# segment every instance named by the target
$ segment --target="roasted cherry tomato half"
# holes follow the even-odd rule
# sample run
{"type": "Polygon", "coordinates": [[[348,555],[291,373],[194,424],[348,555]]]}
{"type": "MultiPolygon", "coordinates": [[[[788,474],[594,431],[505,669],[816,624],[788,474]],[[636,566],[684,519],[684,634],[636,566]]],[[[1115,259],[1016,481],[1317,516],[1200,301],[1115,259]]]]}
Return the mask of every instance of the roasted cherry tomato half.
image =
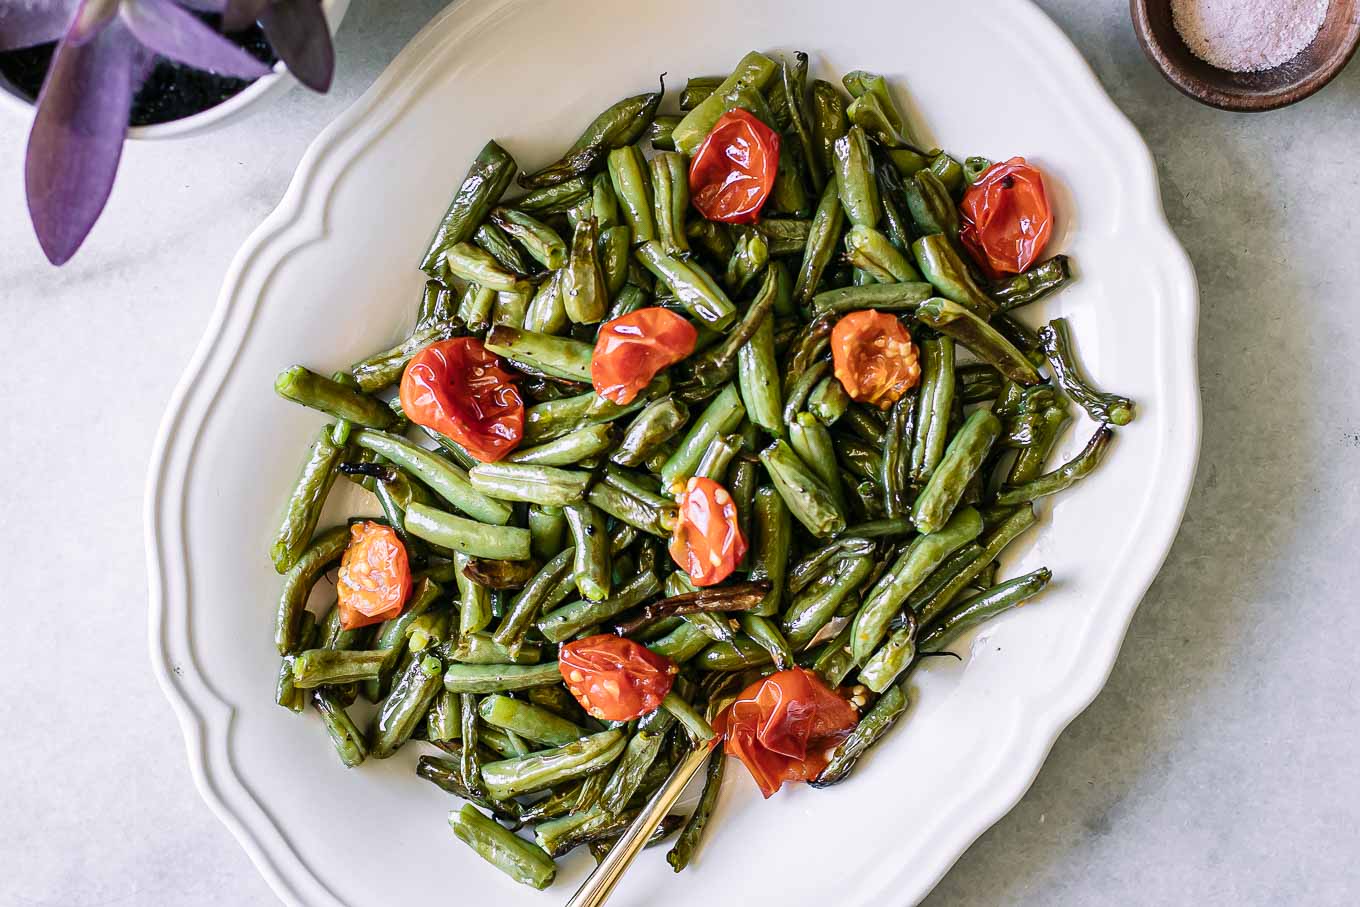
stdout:
{"type": "Polygon", "coordinates": [[[854,400],[887,409],[918,383],[920,376],[918,353],[909,332],[899,319],[889,314],[872,310],[863,310],[847,314],[838,321],[831,333],[834,373],[849,396],[854,400]]]}
{"type": "Polygon", "coordinates": [[[978,264],[994,278],[1024,271],[1039,257],[1051,236],[1052,216],[1041,173],[1019,156],[985,170],[965,193],[960,208],[962,216],[960,239],[978,264]]]}
{"type": "Polygon", "coordinates": [[[499,358],[485,348],[480,340],[469,336],[434,343],[418,352],[407,365],[400,384],[400,401],[404,413],[411,421],[452,438],[480,460],[491,463],[502,458],[517,446],[523,435],[525,414],[523,401],[511,374],[504,369],[499,358]]]}
{"type": "Polygon", "coordinates": [[[693,206],[708,220],[729,223],[752,223],[758,219],[761,209],[772,190],[778,165],[780,142],[779,134],[747,111],[737,107],[722,116],[696,151],[689,170],[689,191],[693,206]]]}
{"type": "Polygon", "coordinates": [[[591,363],[592,383],[597,394],[618,404],[625,405],[631,402],[659,371],[683,359],[693,352],[697,341],[697,330],[685,318],[666,309],[653,307],[636,310],[606,323],[599,329],[591,363]]]}
{"type": "Polygon", "coordinates": [[[362,521],[350,525],[351,539],[343,555],[337,578],[337,592],[341,626],[348,630],[370,625],[399,616],[412,590],[412,580],[407,553],[403,543],[391,527],[371,521],[362,521]]]}
{"type": "Polygon", "coordinates": [[[723,486],[708,478],[691,477],[679,497],[679,513],[669,550],[674,562],[685,570],[693,584],[700,587],[715,585],[727,578],[747,551],[747,543],[740,531],[734,499],[723,486]]]}
{"type": "Polygon", "coordinates": [[[727,752],[743,762],[767,799],[785,783],[814,780],[829,762],[828,752],[848,734],[858,721],[858,713],[853,706],[825,684],[818,675],[801,667],[772,674],[746,688],[737,699],[717,716],[713,727],[724,739],[727,752]]]}
{"type": "Polygon", "coordinates": [[[601,633],[562,645],[558,655],[560,672],[570,692],[587,712],[597,719],[613,721],[630,720],[655,710],[670,690],[678,670],[675,662],[632,640],[601,633]]]}

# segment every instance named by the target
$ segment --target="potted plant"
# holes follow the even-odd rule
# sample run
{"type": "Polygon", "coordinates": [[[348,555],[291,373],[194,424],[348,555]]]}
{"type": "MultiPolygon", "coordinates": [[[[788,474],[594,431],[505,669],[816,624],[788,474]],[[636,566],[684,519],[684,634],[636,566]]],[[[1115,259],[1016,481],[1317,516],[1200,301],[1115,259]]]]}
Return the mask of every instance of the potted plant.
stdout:
{"type": "Polygon", "coordinates": [[[326,13],[337,24],[349,0],[82,0],[0,0],[0,97],[34,105],[25,163],[26,193],[31,220],[44,253],[53,264],[64,264],[78,249],[99,216],[111,190],[125,139],[187,134],[221,122],[257,99],[288,84],[289,74],[318,92],[329,89],[335,60],[326,13]]]}

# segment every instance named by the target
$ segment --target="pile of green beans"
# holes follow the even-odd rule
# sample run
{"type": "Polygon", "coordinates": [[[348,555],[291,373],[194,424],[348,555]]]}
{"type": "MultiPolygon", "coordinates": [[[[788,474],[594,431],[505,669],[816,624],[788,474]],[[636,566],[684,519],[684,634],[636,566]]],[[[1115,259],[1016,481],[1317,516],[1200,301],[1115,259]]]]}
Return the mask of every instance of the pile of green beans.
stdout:
{"type": "MultiPolygon", "coordinates": [[[[711,743],[711,720],[737,692],[772,671],[802,665],[843,690],[863,716],[814,785],[836,784],[908,709],[910,670],[982,622],[1035,597],[1052,579],[1048,569],[998,582],[997,558],[1039,519],[1034,504],[1089,475],[1136,411],[1132,400],[1096,389],[1076,359],[1068,323],[1058,318],[1034,332],[1011,314],[1071,282],[1070,262],[1059,255],[1003,282],[979,273],[959,242],[959,197],[989,162],[925,147],[881,76],[856,70],[837,84],[809,79],[806,54],[784,61],[753,51],[727,75],[691,79],[679,96],[679,115],[662,113],[662,91],[628,96],[602,112],[557,160],[526,174],[495,140],[475,158],[418,265],[427,277],[408,338],[329,376],[295,365],[278,375],[277,394],[327,415],[289,498],[269,556],[284,579],[275,624],[277,703],[295,712],[316,709],[346,767],[388,757],[413,740],[434,749],[419,759],[418,775],[468,802],[448,816],[455,836],[515,880],[541,889],[553,882],[556,858],[583,844],[599,859],[689,749],[711,743]],[[393,393],[408,360],[430,342],[476,335],[516,373],[527,407],[523,443],[498,463],[480,463],[451,438],[409,424],[393,393]],[[375,626],[344,630],[335,604],[319,617],[307,608],[315,586],[343,557],[348,526],[318,527],[323,506],[341,475],[375,494],[365,518],[391,525],[406,546],[415,586],[401,614],[375,626]],[[688,159],[721,115],[741,106],[782,134],[778,181],[758,224],[742,226],[705,221],[689,206],[688,159]],[[585,713],[563,684],[555,658],[558,644],[607,631],[626,636],[677,662],[681,673],[659,709],[634,721],[605,723],[585,713]],[[600,323],[651,305],[689,317],[700,335],[696,351],[622,406],[590,389],[593,344],[600,323]],[[921,382],[885,411],[851,400],[833,371],[830,332],[843,315],[868,308],[900,319],[920,349],[921,382]],[[728,581],[697,591],[666,551],[678,518],[676,495],[692,475],[712,478],[730,491],[749,551],[728,581]],[[1075,458],[1050,466],[1073,411],[1074,400],[1099,426],[1075,458]]],[[[677,872],[693,859],[712,813],[724,766],[715,747],[697,809],[663,824],[657,837],[680,831],[666,858],[677,872]]]]}

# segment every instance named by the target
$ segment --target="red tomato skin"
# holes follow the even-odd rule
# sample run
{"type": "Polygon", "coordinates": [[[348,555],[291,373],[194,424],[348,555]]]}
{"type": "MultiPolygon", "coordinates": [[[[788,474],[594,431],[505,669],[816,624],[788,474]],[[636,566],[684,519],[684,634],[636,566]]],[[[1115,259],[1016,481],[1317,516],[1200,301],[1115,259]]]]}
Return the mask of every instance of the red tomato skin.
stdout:
{"type": "Polygon", "coordinates": [[[919,382],[921,372],[916,347],[909,332],[899,319],[889,314],[872,310],[863,310],[850,313],[841,318],[832,329],[831,340],[835,375],[851,399],[887,409],[919,382]]]}
{"type": "Polygon", "coordinates": [[[678,668],[673,661],[632,640],[607,634],[600,634],[564,644],[559,651],[559,669],[568,689],[586,711],[597,719],[613,721],[630,720],[655,710],[672,687],[678,668]]]}
{"type": "Polygon", "coordinates": [[[721,117],[696,151],[691,163],[688,180],[692,205],[709,221],[743,224],[756,222],[772,190],[778,165],[780,136],[745,109],[735,108],[721,117]]]}
{"type": "Polygon", "coordinates": [[[523,436],[525,409],[513,375],[504,369],[499,357],[487,350],[479,339],[471,337],[461,337],[434,343],[422,349],[407,365],[400,384],[400,399],[404,413],[411,421],[452,438],[482,462],[496,462],[515,449],[523,436]]]}
{"type": "Polygon", "coordinates": [[[697,329],[680,315],[660,307],[650,307],[637,310],[606,323],[599,329],[591,363],[592,384],[597,394],[621,405],[630,404],[661,370],[685,358],[692,353],[697,342],[697,329]]]}
{"type": "Polygon", "coordinates": [[[680,498],[677,523],[668,549],[675,563],[685,570],[694,586],[703,587],[719,584],[730,575],[747,550],[747,543],[739,528],[734,500],[723,486],[708,478],[690,477],[680,498]]]}
{"type": "Polygon", "coordinates": [[[990,167],[967,190],[960,205],[961,223],[960,239],[977,263],[994,279],[1024,271],[1041,255],[1050,238],[1052,230],[1052,216],[1041,172],[1020,156],[990,167]]]}
{"type": "Polygon", "coordinates": [[[767,800],[785,783],[813,780],[822,772],[829,760],[827,752],[848,735],[859,719],[854,707],[825,684],[818,675],[802,667],[773,673],[750,686],[714,720],[713,727],[723,738],[726,752],[742,761],[767,800]]]}
{"type": "Polygon", "coordinates": [[[351,540],[343,555],[337,579],[337,606],[340,611],[342,627],[347,630],[375,624],[399,615],[411,593],[412,581],[408,556],[403,543],[390,527],[371,521],[353,523],[350,528],[351,540]]]}

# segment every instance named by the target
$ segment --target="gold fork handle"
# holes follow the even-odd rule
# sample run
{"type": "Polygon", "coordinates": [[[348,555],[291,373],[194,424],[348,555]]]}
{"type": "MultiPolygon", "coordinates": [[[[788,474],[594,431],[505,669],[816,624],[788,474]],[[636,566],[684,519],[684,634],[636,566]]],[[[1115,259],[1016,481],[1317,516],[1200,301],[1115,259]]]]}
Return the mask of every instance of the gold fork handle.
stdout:
{"type": "Polygon", "coordinates": [[[703,767],[711,750],[707,744],[700,744],[683,759],[602,861],[568,902],[567,907],[602,907],[631,863],[675,803],[689,782],[703,767]]]}

